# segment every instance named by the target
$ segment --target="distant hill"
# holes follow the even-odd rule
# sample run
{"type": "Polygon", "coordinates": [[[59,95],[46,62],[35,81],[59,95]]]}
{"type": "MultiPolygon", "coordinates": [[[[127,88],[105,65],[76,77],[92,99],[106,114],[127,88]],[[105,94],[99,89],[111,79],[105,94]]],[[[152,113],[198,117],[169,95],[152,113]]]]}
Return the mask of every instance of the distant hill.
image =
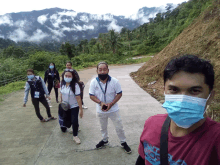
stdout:
{"type": "Polygon", "coordinates": [[[121,16],[117,16],[110,14],[99,15],[95,14],[91,14],[83,12],[78,13],[72,10],[68,10],[59,8],[53,8],[36,11],[14,13],[10,13],[0,16],[0,37],[7,39],[10,39],[17,42],[18,41],[43,42],[41,41],[71,41],[85,39],[90,39],[98,36],[99,33],[105,33],[109,30],[114,29],[119,32],[123,27],[131,30],[147,22],[148,22],[148,18],[153,17],[159,12],[162,12],[166,9],[158,7],[143,7],[135,14],[134,14],[129,17],[121,16]]]}

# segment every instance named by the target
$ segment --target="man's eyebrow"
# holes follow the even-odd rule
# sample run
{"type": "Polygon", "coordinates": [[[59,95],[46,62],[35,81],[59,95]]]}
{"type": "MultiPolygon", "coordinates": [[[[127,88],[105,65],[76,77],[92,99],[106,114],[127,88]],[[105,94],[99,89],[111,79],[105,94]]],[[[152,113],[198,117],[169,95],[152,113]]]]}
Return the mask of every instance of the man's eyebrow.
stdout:
{"type": "MultiPolygon", "coordinates": [[[[193,86],[189,88],[196,88],[203,89],[203,87],[201,86],[193,86]]],[[[169,88],[179,88],[179,87],[172,85],[168,85],[169,88]]]]}
{"type": "Polygon", "coordinates": [[[168,87],[175,88],[179,88],[179,87],[172,85],[168,85],[168,87]]]}
{"type": "Polygon", "coordinates": [[[190,88],[198,88],[203,89],[203,87],[201,86],[193,86],[190,88]]]}

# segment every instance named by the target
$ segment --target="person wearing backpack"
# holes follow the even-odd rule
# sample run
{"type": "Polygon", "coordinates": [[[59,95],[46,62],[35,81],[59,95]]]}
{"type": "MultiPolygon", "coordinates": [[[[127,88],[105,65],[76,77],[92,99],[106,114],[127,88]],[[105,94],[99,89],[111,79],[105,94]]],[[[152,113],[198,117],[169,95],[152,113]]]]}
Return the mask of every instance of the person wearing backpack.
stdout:
{"type": "Polygon", "coordinates": [[[54,120],[58,119],[52,116],[51,115],[50,108],[46,99],[47,97],[49,100],[50,98],[50,97],[47,89],[45,84],[43,80],[40,76],[35,76],[34,74],[34,70],[32,69],[28,69],[27,72],[28,81],[26,82],[25,89],[24,102],[23,107],[26,107],[26,104],[28,100],[29,89],[31,95],[33,106],[34,104],[36,114],[38,118],[39,118],[41,122],[46,122],[50,120],[54,120]],[[47,119],[42,117],[40,113],[39,102],[41,102],[44,106],[46,109],[48,117],[47,119]],[[44,97],[45,93],[46,94],[46,98],[45,99],[45,95],[44,97]]]}
{"type": "Polygon", "coordinates": [[[66,69],[64,70],[70,70],[74,72],[76,78],[79,83],[79,85],[81,92],[80,97],[81,95],[82,105],[83,109],[87,109],[87,108],[84,103],[83,100],[84,87],[86,86],[84,84],[81,80],[80,82],[80,78],[76,70],[72,68],[72,62],[68,61],[66,64],[66,69]]]}
{"type": "Polygon", "coordinates": [[[61,97],[61,103],[59,106],[59,112],[61,109],[62,114],[58,114],[62,116],[62,123],[60,123],[61,128],[62,132],[66,132],[67,128],[70,128],[72,124],[73,136],[73,140],[78,144],[82,143],[81,142],[78,136],[78,129],[79,125],[78,120],[78,116],[79,114],[82,119],[83,115],[83,112],[81,99],[80,94],[80,88],[77,80],[75,76],[74,72],[70,71],[64,71],[63,75],[62,73],[61,90],[60,89],[61,97]]]}
{"type": "Polygon", "coordinates": [[[50,94],[53,87],[54,87],[55,94],[56,96],[56,102],[59,103],[58,98],[58,91],[60,80],[59,72],[57,71],[54,63],[50,63],[48,70],[45,73],[44,79],[45,85],[47,81],[48,83],[48,88],[49,94],[50,94]]]}

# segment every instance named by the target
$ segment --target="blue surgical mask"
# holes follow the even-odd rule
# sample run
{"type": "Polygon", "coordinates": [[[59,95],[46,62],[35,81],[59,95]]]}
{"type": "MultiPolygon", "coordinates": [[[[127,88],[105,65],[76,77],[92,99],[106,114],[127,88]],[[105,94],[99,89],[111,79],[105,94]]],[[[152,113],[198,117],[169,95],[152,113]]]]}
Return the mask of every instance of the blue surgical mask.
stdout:
{"type": "Polygon", "coordinates": [[[176,124],[179,127],[187,129],[188,128],[199,121],[204,118],[205,109],[208,98],[209,100],[210,94],[207,99],[206,99],[195,97],[184,95],[175,95],[167,94],[169,95],[165,95],[165,101],[163,105],[161,106],[164,107],[167,111],[169,116],[176,124]]]}
{"type": "Polygon", "coordinates": [[[52,65],[49,66],[50,69],[54,69],[54,66],[52,65]]]}
{"type": "Polygon", "coordinates": [[[28,80],[29,79],[33,79],[34,77],[34,75],[27,75],[28,80]]]}
{"type": "Polygon", "coordinates": [[[64,81],[68,83],[72,81],[72,78],[68,78],[64,77],[64,81]]]}

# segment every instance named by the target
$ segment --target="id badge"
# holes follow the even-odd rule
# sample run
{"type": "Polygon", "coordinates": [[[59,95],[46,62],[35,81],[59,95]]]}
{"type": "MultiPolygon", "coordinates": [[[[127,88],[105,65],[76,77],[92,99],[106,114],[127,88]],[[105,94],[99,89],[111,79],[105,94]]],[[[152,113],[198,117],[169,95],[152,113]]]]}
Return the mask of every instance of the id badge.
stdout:
{"type": "Polygon", "coordinates": [[[40,92],[35,91],[34,99],[35,98],[39,98],[39,96],[40,92]]]}

